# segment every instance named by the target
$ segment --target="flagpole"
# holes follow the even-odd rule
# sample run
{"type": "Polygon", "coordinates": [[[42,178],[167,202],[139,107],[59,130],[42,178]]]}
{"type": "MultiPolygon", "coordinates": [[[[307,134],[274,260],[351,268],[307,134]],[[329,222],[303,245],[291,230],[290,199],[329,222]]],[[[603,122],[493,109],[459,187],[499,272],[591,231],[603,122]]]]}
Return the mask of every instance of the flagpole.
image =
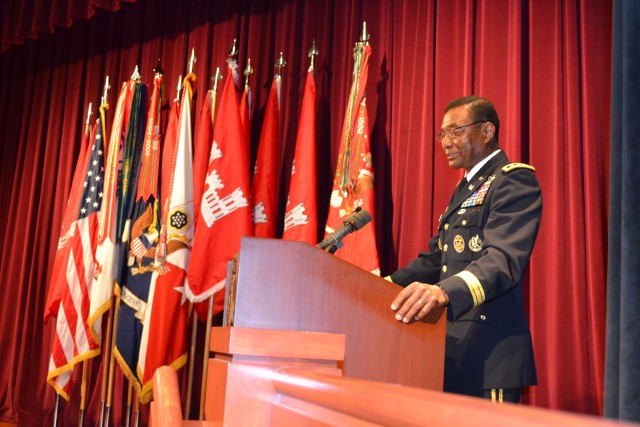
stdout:
{"type": "MultiPolygon", "coordinates": [[[[100,421],[98,426],[102,427],[106,424],[105,419],[109,416],[105,414],[109,382],[109,363],[111,356],[111,333],[114,321],[114,309],[109,310],[109,314],[105,339],[103,355],[102,385],[101,398],[100,421]]],[[[112,305],[113,303],[113,296],[112,298],[112,305]]]]}
{"type": "Polygon", "coordinates": [[[133,386],[131,381],[128,381],[127,394],[127,407],[125,415],[125,427],[129,427],[130,426],[131,416],[132,398],[133,386]]]}
{"type": "Polygon", "coordinates": [[[217,96],[218,87],[218,83],[223,77],[220,71],[220,67],[217,67],[215,76],[211,78],[214,82],[214,87],[212,97],[211,118],[212,128],[214,127],[215,123],[216,102],[217,96]]]}
{"type": "MultiPolygon", "coordinates": [[[[201,381],[201,389],[199,411],[199,420],[204,420],[204,408],[206,396],[206,381],[208,373],[209,348],[210,344],[209,345],[212,323],[214,296],[213,293],[209,299],[209,303],[207,313],[207,317],[205,329],[205,340],[203,352],[203,361],[201,381]]],[[[237,60],[238,51],[236,38],[234,38],[232,47],[228,55],[228,61],[233,61],[237,60]]],[[[219,66],[216,72],[214,89],[215,88],[217,93],[217,82],[222,78],[219,73],[219,66]]],[[[215,116],[211,115],[214,119],[211,125],[215,125],[215,116]]],[[[229,78],[233,78],[233,76],[229,76],[229,78]]],[[[248,67],[250,70],[250,65],[248,67]]]]}
{"type": "MultiPolygon", "coordinates": [[[[88,375],[87,370],[87,360],[85,359],[82,364],[81,396],[80,400],[79,415],[79,426],[82,427],[84,422],[86,399],[87,379],[88,375]]],[[[85,133],[89,135],[90,129],[90,121],[92,114],[92,103],[89,103],[85,125],[85,133]]]]}
{"type": "Polygon", "coordinates": [[[80,406],[79,410],[80,412],[79,415],[79,421],[78,425],[81,427],[84,425],[84,419],[86,408],[85,409],[86,400],[87,378],[88,377],[87,360],[85,359],[82,364],[82,371],[81,394],[80,406]]]}
{"type": "Polygon", "coordinates": [[[248,58],[247,61],[247,66],[246,66],[243,74],[245,75],[245,90],[248,90],[249,88],[249,81],[250,73],[251,75],[254,71],[250,63],[250,58],[248,58]]]}
{"type": "Polygon", "coordinates": [[[135,392],[134,409],[135,418],[134,419],[134,426],[137,427],[139,426],[140,411],[139,407],[140,401],[140,397],[138,392],[135,392]]]}
{"type": "MultiPolygon", "coordinates": [[[[105,415],[105,407],[108,379],[108,374],[107,363],[110,352],[110,338],[113,319],[113,310],[110,310],[107,324],[107,328],[105,344],[103,350],[103,362],[105,362],[102,371],[102,381],[101,394],[100,413],[99,426],[101,427],[104,425],[105,415]]],[[[103,90],[103,94],[101,99],[100,114],[102,120],[100,125],[106,130],[106,125],[104,122],[104,116],[105,112],[108,108],[108,92],[111,87],[109,83],[109,76],[106,76],[103,90]]],[[[105,140],[107,139],[107,135],[103,131],[105,140]]]]}
{"type": "Polygon", "coordinates": [[[208,364],[210,349],[210,344],[209,344],[211,332],[212,322],[212,317],[214,298],[214,294],[212,294],[209,299],[207,315],[204,349],[203,368],[203,372],[201,384],[201,391],[199,415],[199,420],[204,420],[204,409],[206,394],[207,377],[208,371],[208,364]]]}
{"type": "MultiPolygon", "coordinates": [[[[185,416],[187,420],[190,418],[191,405],[193,390],[193,386],[195,363],[195,357],[197,336],[198,324],[198,320],[197,315],[190,310],[193,316],[191,340],[190,341],[190,347],[187,386],[187,396],[185,406],[185,416]]],[[[213,128],[215,121],[215,114],[218,86],[218,82],[223,78],[219,67],[217,67],[215,75],[211,77],[213,84],[213,88],[211,98],[211,122],[213,128]]]]}
{"type": "Polygon", "coordinates": [[[360,90],[359,85],[361,59],[365,49],[369,44],[369,40],[370,36],[366,29],[366,21],[363,21],[363,30],[360,39],[355,43],[354,50],[354,65],[353,80],[350,92],[347,108],[345,126],[345,134],[341,136],[344,144],[344,152],[342,162],[342,171],[341,176],[340,189],[345,197],[350,192],[351,182],[351,149],[350,130],[355,119],[354,114],[360,101],[356,98],[360,90]]]}
{"type": "Polygon", "coordinates": [[[310,66],[308,71],[313,71],[315,68],[315,63],[314,65],[315,60],[315,56],[319,55],[319,51],[317,48],[315,39],[313,39],[312,44],[312,46],[308,52],[308,57],[310,57],[310,66]]]}
{"type": "MultiPolygon", "coordinates": [[[[197,320],[195,314],[194,316],[192,328],[191,345],[189,358],[189,362],[187,384],[187,395],[185,407],[185,416],[188,421],[189,418],[190,404],[192,393],[192,388],[194,365],[193,359],[195,355],[195,345],[197,333],[197,320]]],[[[195,56],[195,50],[193,47],[189,61],[189,74],[192,74],[193,70],[193,66],[197,59],[195,56]]],[[[177,94],[174,102],[180,102],[180,97],[182,86],[182,76],[180,76],[177,88],[177,94]]],[[[215,100],[214,105],[215,107],[215,100]]]]}
{"type": "Polygon", "coordinates": [[[88,132],[90,128],[90,121],[92,114],[92,103],[90,102],[89,104],[86,121],[85,124],[85,130],[88,134],[88,132]]]}
{"type": "Polygon", "coordinates": [[[60,394],[58,393],[56,393],[55,406],[54,414],[53,427],[57,427],[58,412],[59,408],[59,404],[60,394]]]}
{"type": "Polygon", "coordinates": [[[281,51],[278,59],[275,65],[276,70],[277,68],[276,77],[280,78],[282,74],[282,68],[288,63],[284,60],[283,53],[281,51]]]}
{"type": "Polygon", "coordinates": [[[107,427],[109,426],[113,389],[113,385],[115,373],[115,358],[113,354],[113,348],[117,331],[117,319],[121,301],[119,295],[115,295],[115,308],[110,311],[113,313],[112,332],[110,336],[110,345],[109,343],[110,351],[108,373],[108,380],[107,391],[106,408],[105,421],[104,425],[107,427]]]}
{"type": "Polygon", "coordinates": [[[182,75],[180,75],[178,80],[177,89],[177,94],[175,100],[174,98],[174,102],[180,102],[180,98],[182,87],[182,75]]]}
{"type": "Polygon", "coordinates": [[[186,420],[190,420],[190,416],[192,393],[193,382],[194,372],[194,368],[195,364],[193,360],[195,356],[195,348],[197,333],[197,315],[190,308],[193,318],[192,327],[191,342],[190,347],[188,372],[187,387],[187,395],[186,399],[184,415],[186,420]]]}
{"type": "MultiPolygon", "coordinates": [[[[247,58],[247,64],[245,68],[243,73],[245,77],[244,89],[240,104],[241,112],[241,117],[244,113],[243,108],[243,102],[246,102],[246,123],[243,124],[248,128],[244,130],[247,134],[247,138],[249,138],[250,130],[251,104],[250,75],[254,73],[254,69],[252,67],[250,58],[247,58]]],[[[250,141],[246,141],[247,144],[250,141]]]]}
{"type": "MultiPolygon", "coordinates": [[[[115,309],[110,310],[113,314],[112,330],[110,335],[111,339],[109,346],[110,350],[107,393],[105,426],[109,426],[110,417],[113,395],[113,385],[115,374],[115,363],[114,350],[117,331],[118,321],[117,322],[121,301],[120,296],[118,293],[115,297],[115,309]]],[[[141,76],[138,69],[138,66],[136,65],[130,80],[135,81],[141,80],[141,76]]],[[[112,290],[115,284],[116,283],[112,284],[112,290]]]]}

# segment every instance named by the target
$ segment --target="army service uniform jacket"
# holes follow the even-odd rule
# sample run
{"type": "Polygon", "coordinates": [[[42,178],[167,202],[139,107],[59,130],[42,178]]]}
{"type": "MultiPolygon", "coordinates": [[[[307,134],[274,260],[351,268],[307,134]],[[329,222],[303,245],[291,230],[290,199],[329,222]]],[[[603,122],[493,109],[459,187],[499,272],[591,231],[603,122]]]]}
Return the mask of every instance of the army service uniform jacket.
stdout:
{"type": "Polygon", "coordinates": [[[468,388],[482,389],[513,388],[537,384],[536,372],[531,337],[523,303],[522,286],[523,272],[528,263],[539,228],[542,209],[541,191],[531,166],[509,162],[506,155],[501,151],[487,162],[468,183],[464,177],[440,220],[438,234],[429,243],[429,251],[422,253],[405,268],[400,269],[390,276],[393,282],[405,287],[415,281],[440,285],[449,297],[444,382],[445,389],[468,388]]]}

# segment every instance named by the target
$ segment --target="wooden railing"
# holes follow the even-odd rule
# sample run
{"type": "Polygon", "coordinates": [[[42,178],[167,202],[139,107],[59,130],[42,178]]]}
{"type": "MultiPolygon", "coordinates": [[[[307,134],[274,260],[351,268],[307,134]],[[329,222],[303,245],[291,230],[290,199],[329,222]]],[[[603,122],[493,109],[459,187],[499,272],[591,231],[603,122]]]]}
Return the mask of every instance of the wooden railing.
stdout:
{"type": "Polygon", "coordinates": [[[389,383],[342,376],[339,366],[345,345],[344,336],[337,334],[233,328],[220,328],[212,333],[212,347],[215,353],[209,364],[209,376],[207,382],[206,421],[183,421],[176,373],[169,367],[162,367],[156,372],[150,425],[155,426],[304,426],[439,426],[546,427],[582,426],[586,427],[627,426],[640,426],[640,424],[621,423],[596,417],[510,404],[497,404],[481,399],[389,383]]]}
{"type": "Polygon", "coordinates": [[[328,425],[362,425],[362,421],[378,426],[424,426],[435,427],[458,426],[525,427],[556,427],[579,426],[583,427],[628,426],[638,426],[638,424],[628,424],[611,421],[596,417],[506,403],[498,404],[482,399],[402,386],[343,377],[332,377],[295,368],[282,368],[271,380],[278,397],[271,405],[279,414],[277,420],[271,419],[270,426],[303,425],[318,425],[313,423],[319,421],[328,425]]]}
{"type": "Polygon", "coordinates": [[[510,404],[497,404],[481,399],[396,385],[321,374],[300,368],[282,368],[276,371],[264,370],[250,371],[263,378],[254,378],[258,387],[245,389],[247,395],[233,397],[234,401],[251,400],[251,394],[264,386],[265,374],[272,388],[269,414],[260,424],[256,424],[257,419],[248,413],[239,425],[236,419],[232,424],[225,421],[181,421],[182,415],[178,389],[177,374],[169,367],[162,367],[156,372],[150,425],[155,427],[180,426],[236,426],[240,425],[267,426],[423,426],[437,427],[457,425],[503,427],[563,427],[570,426],[593,427],[631,427],[639,424],[615,422],[596,417],[510,404]]]}

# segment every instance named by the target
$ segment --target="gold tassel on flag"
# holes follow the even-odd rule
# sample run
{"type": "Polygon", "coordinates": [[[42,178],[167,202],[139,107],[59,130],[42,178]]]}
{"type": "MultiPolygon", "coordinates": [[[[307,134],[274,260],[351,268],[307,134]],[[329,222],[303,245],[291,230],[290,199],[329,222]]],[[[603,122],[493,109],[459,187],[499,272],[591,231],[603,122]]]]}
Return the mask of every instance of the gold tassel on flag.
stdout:
{"type": "Polygon", "coordinates": [[[373,219],[370,226],[364,228],[358,232],[346,236],[342,241],[344,248],[336,252],[337,256],[375,274],[379,274],[379,263],[376,245],[375,230],[375,205],[373,179],[373,168],[369,137],[369,129],[365,91],[368,73],[368,62],[372,49],[369,43],[369,35],[366,30],[366,23],[364,23],[362,36],[354,48],[354,60],[353,79],[346,109],[341,138],[340,150],[330,202],[329,212],[325,229],[325,236],[329,235],[341,226],[346,218],[358,208],[369,211],[373,219]]]}

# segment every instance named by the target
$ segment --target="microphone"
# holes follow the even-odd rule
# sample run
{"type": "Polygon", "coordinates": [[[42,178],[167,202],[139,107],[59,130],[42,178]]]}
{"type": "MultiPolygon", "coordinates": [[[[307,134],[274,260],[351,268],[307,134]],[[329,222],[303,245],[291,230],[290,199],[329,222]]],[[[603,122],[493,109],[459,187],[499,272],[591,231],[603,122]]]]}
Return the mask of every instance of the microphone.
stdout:
{"type": "Polygon", "coordinates": [[[321,242],[317,244],[317,247],[324,250],[327,248],[331,248],[335,246],[334,250],[328,250],[332,253],[342,245],[341,240],[347,235],[360,229],[370,222],[371,222],[372,218],[371,214],[366,210],[361,209],[361,207],[357,207],[354,212],[345,218],[342,226],[329,235],[321,242]]]}

